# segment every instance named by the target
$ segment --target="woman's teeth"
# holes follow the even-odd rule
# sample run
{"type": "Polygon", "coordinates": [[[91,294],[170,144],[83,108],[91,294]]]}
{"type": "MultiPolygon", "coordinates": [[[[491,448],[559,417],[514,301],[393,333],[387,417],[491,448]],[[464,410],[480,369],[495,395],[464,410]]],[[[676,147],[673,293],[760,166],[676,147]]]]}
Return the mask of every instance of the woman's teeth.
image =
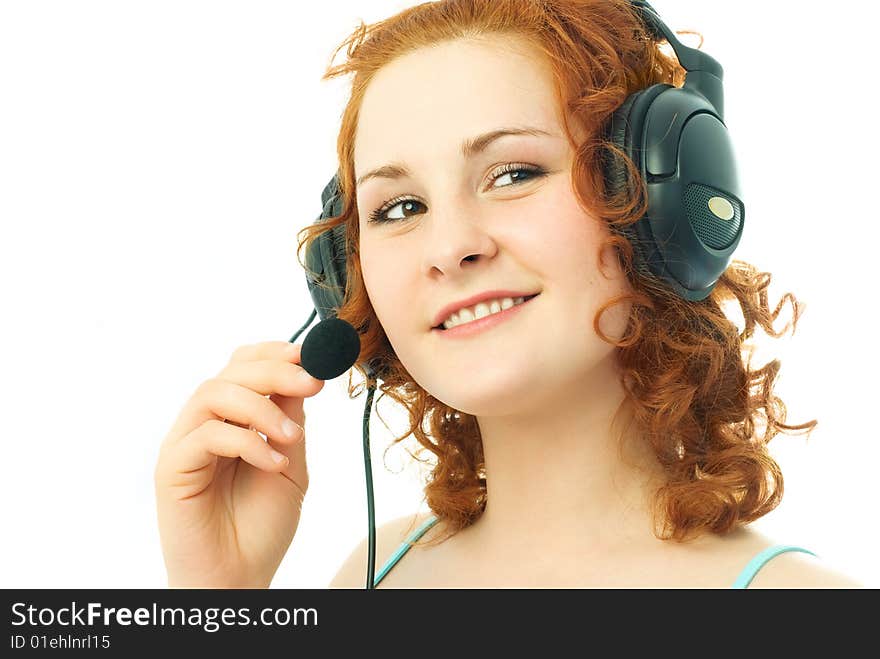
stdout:
{"type": "Polygon", "coordinates": [[[470,322],[501,311],[524,302],[525,298],[521,297],[513,298],[507,297],[499,300],[495,300],[479,303],[472,308],[465,308],[454,314],[442,324],[445,329],[450,329],[456,326],[470,322]]]}

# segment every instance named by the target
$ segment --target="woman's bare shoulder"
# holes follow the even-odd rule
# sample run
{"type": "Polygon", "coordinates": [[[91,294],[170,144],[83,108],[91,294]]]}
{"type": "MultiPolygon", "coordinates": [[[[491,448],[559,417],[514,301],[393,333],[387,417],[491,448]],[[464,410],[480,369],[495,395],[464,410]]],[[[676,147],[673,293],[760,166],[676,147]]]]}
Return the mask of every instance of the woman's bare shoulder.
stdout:
{"type": "MultiPolygon", "coordinates": [[[[420,512],[401,516],[377,526],[376,531],[375,568],[377,573],[388,559],[403,542],[422,524],[434,514],[428,512],[420,512]]],[[[366,535],[353,550],[344,562],[330,583],[328,588],[364,588],[366,584],[366,567],[368,555],[368,539],[366,535]]]]}
{"type": "MultiPolygon", "coordinates": [[[[841,569],[820,556],[800,551],[787,551],[777,554],[763,564],[749,583],[748,589],[763,588],[861,588],[865,586],[841,569]]],[[[744,567],[751,560],[769,548],[787,544],[753,529],[746,528],[733,535],[740,538],[732,543],[733,551],[731,555],[744,567]]],[[[814,551],[811,547],[805,546],[802,548],[814,551]]]]}
{"type": "Polygon", "coordinates": [[[748,589],[765,588],[818,588],[837,589],[864,588],[865,586],[850,575],[818,556],[796,551],[790,551],[779,554],[764,564],[748,585],[748,589]]]}

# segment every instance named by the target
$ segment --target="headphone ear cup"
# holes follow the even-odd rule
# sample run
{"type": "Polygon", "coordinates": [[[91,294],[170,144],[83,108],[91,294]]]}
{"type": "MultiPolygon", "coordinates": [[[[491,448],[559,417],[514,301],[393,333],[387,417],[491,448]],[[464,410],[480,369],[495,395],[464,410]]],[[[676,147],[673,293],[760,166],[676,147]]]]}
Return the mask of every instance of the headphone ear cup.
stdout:
{"type": "MultiPolygon", "coordinates": [[[[633,106],[648,90],[641,90],[630,95],[612,115],[607,133],[607,139],[624,152],[629,159],[633,161],[637,169],[641,169],[638,161],[634,156],[632,145],[634,130],[641,126],[641,122],[635,120],[633,113],[633,106]]],[[[604,175],[609,196],[630,195],[632,186],[627,169],[617,153],[606,153],[604,168],[604,175]]],[[[633,264],[642,275],[650,277],[651,273],[639,241],[638,235],[634,228],[630,227],[611,227],[615,232],[626,237],[634,249],[633,264]]]]}
{"type": "MultiPolygon", "coordinates": [[[[346,260],[346,226],[342,224],[320,234],[309,246],[306,253],[306,263],[309,269],[317,274],[317,279],[307,274],[307,282],[313,302],[321,320],[335,317],[344,300],[347,279],[346,260]]],[[[322,191],[322,212],[315,222],[317,224],[341,214],[344,206],[344,199],[339,192],[337,173],[322,191]]]]}
{"type": "Polygon", "coordinates": [[[332,304],[334,312],[334,317],[343,303],[347,282],[346,224],[340,224],[324,234],[324,249],[322,258],[326,264],[326,271],[330,285],[329,293],[332,299],[332,304]]]}
{"type": "MultiPolygon", "coordinates": [[[[629,150],[626,144],[626,133],[629,122],[629,115],[631,108],[639,93],[638,92],[629,96],[621,106],[613,113],[606,136],[608,140],[628,154],[629,150]]],[[[616,154],[607,153],[604,172],[606,183],[610,197],[626,192],[629,186],[628,176],[625,168],[616,154]]]]}

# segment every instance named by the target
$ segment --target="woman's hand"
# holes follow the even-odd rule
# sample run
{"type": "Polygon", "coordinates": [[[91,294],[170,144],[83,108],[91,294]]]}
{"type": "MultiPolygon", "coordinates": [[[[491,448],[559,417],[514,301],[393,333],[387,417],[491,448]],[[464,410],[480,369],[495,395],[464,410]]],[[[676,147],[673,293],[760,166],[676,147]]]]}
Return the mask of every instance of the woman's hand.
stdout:
{"type": "Polygon", "coordinates": [[[184,406],[162,443],[154,475],[159,528],[169,587],[257,588],[269,585],[296,532],[308,483],[305,449],[303,400],[321,391],[325,382],[312,377],[299,365],[301,344],[273,341],[238,347],[222,372],[201,384],[184,406]],[[289,436],[284,422],[293,420],[289,436]],[[273,449],[282,456],[280,463],[273,454],[273,449]]]}

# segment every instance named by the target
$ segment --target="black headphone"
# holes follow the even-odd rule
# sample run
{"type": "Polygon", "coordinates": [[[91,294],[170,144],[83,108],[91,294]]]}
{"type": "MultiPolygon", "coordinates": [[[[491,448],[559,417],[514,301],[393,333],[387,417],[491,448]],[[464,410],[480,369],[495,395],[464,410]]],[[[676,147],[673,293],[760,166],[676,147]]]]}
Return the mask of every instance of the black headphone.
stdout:
{"type": "MultiPolygon", "coordinates": [[[[723,117],[723,67],[710,55],[682,44],[647,1],[631,0],[631,5],[640,10],[645,23],[655,40],[667,39],[687,74],[682,89],[662,82],[631,94],[613,114],[606,137],[622,150],[638,168],[647,186],[647,212],[639,221],[621,230],[634,246],[634,264],[643,275],[656,277],[682,298],[689,301],[702,301],[711,293],[742,238],[745,210],[741,197],[734,151],[723,117]]],[[[319,276],[314,279],[307,271],[306,279],[315,308],[322,320],[335,317],[343,302],[346,285],[345,224],[319,234],[306,253],[306,265],[319,276]]],[[[324,188],[321,198],[323,209],[315,224],[342,214],[344,200],[338,188],[338,171],[324,188]]],[[[629,189],[630,183],[626,167],[610,158],[605,165],[604,175],[612,192],[629,189]]],[[[374,538],[372,483],[368,468],[367,481],[370,533],[367,588],[373,588],[374,538]]],[[[369,466],[368,421],[374,385],[369,390],[364,419],[364,463],[369,466]]],[[[362,367],[372,377],[382,377],[382,367],[367,363],[362,367]]],[[[316,316],[314,311],[305,325],[290,339],[292,343],[316,316]]]]}

